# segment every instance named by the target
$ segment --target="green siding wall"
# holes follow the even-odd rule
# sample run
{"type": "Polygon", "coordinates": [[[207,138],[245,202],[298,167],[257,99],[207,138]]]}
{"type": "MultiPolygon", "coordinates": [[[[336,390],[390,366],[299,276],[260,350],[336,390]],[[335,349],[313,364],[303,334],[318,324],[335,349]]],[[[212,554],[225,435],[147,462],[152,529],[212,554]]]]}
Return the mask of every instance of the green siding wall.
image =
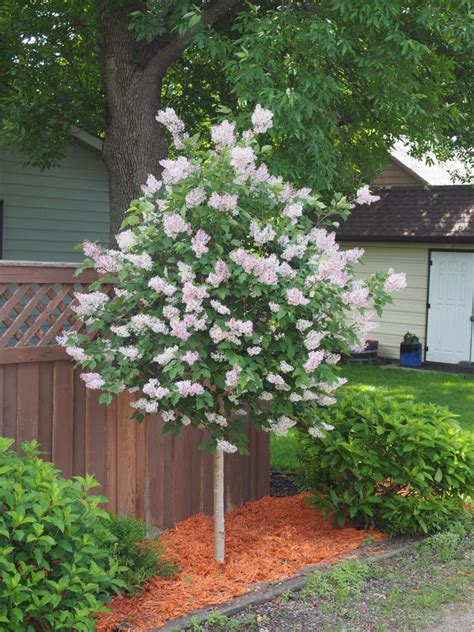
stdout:
{"type": "Polygon", "coordinates": [[[4,148],[0,148],[0,200],[3,200],[4,214],[3,259],[42,261],[78,261],[82,259],[81,251],[73,250],[74,245],[86,239],[107,244],[109,227],[108,212],[108,185],[106,168],[99,154],[75,143],[69,146],[59,166],[45,171],[23,164],[22,159],[4,148]]]}

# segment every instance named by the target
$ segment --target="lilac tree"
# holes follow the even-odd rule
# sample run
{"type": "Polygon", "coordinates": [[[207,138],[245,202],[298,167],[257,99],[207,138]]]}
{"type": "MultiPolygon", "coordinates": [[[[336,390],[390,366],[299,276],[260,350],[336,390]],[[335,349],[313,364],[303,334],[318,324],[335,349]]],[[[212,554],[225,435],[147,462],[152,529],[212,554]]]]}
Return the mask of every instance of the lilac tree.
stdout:
{"type": "MultiPolygon", "coordinates": [[[[334,225],[338,217],[348,215],[350,204],[337,194],[329,207],[307,188],[299,189],[270,174],[265,164],[258,159],[271,148],[259,146],[258,137],[272,126],[272,112],[257,106],[252,117],[252,128],[238,135],[234,121],[225,121],[211,128],[212,145],[204,149],[200,138],[187,136],[182,122],[171,109],[158,112],[157,120],[168,128],[179,156],[162,161],[162,182],[150,176],[143,188],[143,197],[132,202],[121,233],[117,235],[118,250],[103,250],[97,245],[86,241],[84,268],[94,267],[101,276],[90,293],[77,295],[75,311],[90,331],[62,337],[68,353],[86,370],[81,376],[89,389],[101,389],[100,402],[107,404],[123,389],[138,393],[133,417],[142,421],[144,414],[160,412],[164,422],[164,431],[178,434],[184,425],[208,429],[210,438],[204,446],[215,454],[215,497],[216,560],[224,560],[223,454],[247,450],[244,423],[247,419],[259,429],[283,435],[312,409],[311,432],[324,432],[314,411],[335,402],[335,392],[342,383],[337,366],[341,353],[363,345],[372,325],[373,309],[379,311],[390,298],[389,292],[404,287],[404,274],[376,273],[365,282],[354,280],[353,267],[364,251],[357,249],[341,251],[335,241],[334,225]],[[115,295],[110,299],[100,286],[113,283],[115,295]]],[[[367,187],[358,193],[358,202],[374,201],[367,187]]]]}

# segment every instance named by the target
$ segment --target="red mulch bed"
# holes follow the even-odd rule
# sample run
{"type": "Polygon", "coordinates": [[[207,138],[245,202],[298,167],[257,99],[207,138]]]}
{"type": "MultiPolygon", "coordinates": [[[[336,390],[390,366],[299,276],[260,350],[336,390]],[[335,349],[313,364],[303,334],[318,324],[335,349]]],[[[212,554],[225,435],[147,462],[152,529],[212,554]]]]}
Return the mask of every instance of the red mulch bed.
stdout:
{"type": "Polygon", "coordinates": [[[115,598],[110,606],[112,613],[99,615],[97,631],[110,632],[121,625],[137,632],[162,625],[168,620],[187,614],[196,609],[222,603],[247,592],[250,585],[260,582],[278,580],[292,575],[296,570],[311,564],[330,561],[361,546],[368,534],[377,539],[383,539],[384,535],[373,531],[334,527],[330,521],[323,519],[321,512],[310,508],[304,500],[305,494],[290,497],[264,497],[226,515],[226,563],[220,567],[213,559],[213,519],[198,514],[178,524],[162,537],[169,558],[177,563],[181,571],[172,579],[155,578],[146,584],[143,595],[132,598],[115,598]]]}

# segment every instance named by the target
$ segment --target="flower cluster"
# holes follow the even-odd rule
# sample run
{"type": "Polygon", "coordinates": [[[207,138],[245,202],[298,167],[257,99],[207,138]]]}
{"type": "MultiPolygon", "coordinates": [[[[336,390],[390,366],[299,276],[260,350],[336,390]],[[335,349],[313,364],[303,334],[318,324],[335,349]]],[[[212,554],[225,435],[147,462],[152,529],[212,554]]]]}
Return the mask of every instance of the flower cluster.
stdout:
{"type": "MultiPolygon", "coordinates": [[[[260,162],[257,135],[266,133],[272,126],[272,113],[258,105],[252,116],[252,128],[240,134],[234,121],[224,121],[211,128],[212,147],[203,149],[197,138],[188,136],[181,120],[171,108],[158,113],[157,120],[169,130],[179,155],[162,161],[161,181],[150,175],[142,189],[144,195],[127,215],[124,229],[117,237],[117,249],[104,250],[92,242],[84,242],[85,267],[94,267],[101,276],[88,293],[77,294],[73,309],[89,331],[64,335],[60,340],[71,357],[84,368],[81,377],[88,388],[102,390],[101,401],[109,403],[114,395],[126,389],[133,395],[134,416],[140,419],[146,413],[160,413],[168,430],[177,431],[182,425],[208,429],[215,446],[228,453],[246,448],[240,420],[245,411],[255,427],[284,435],[310,407],[331,405],[342,382],[337,378],[335,365],[350,348],[362,346],[373,325],[372,305],[378,310],[390,299],[389,293],[405,287],[404,274],[379,273],[362,282],[355,279],[353,267],[362,255],[361,249],[340,250],[331,228],[314,222],[319,196],[271,175],[266,165],[260,162]],[[102,291],[102,285],[113,285],[113,294],[102,291]]],[[[330,217],[348,212],[349,203],[338,195],[328,208],[330,217]]],[[[359,203],[376,201],[365,187],[356,195],[359,203]]],[[[327,432],[320,425],[310,432],[327,432]]]]}

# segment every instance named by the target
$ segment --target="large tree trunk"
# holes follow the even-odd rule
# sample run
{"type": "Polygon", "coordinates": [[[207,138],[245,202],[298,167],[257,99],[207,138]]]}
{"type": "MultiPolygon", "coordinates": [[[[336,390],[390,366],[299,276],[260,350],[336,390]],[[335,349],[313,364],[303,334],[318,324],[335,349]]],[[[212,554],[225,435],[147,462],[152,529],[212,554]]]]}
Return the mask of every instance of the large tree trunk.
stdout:
{"type": "Polygon", "coordinates": [[[160,170],[159,163],[166,153],[166,141],[163,127],[156,122],[155,117],[160,105],[161,82],[164,73],[146,64],[146,48],[137,44],[127,26],[129,16],[116,10],[104,14],[102,28],[104,41],[103,62],[103,80],[107,97],[108,127],[103,149],[103,155],[109,174],[110,228],[111,245],[131,200],[141,194],[140,186],[146,182],[148,174],[159,175],[160,170]]]}

